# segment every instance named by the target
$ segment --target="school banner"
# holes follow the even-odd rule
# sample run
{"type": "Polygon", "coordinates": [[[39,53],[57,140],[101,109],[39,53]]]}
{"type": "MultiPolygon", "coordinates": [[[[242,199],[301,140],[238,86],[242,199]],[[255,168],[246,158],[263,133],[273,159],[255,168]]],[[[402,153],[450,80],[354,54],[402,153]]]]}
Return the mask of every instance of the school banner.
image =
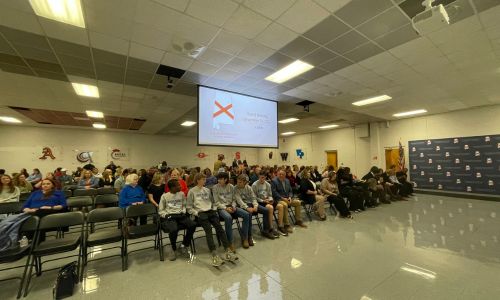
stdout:
{"type": "Polygon", "coordinates": [[[410,178],[417,183],[418,188],[485,194],[500,195],[500,135],[489,135],[487,136],[461,137],[425,140],[409,141],[409,160],[410,178]]]}

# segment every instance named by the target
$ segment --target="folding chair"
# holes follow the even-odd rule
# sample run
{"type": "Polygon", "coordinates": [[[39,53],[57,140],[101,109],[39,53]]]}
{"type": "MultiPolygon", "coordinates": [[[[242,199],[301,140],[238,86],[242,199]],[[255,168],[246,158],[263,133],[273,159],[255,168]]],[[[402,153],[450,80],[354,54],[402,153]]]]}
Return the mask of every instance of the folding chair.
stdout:
{"type": "Polygon", "coordinates": [[[114,194],[100,194],[95,197],[94,206],[94,208],[98,206],[96,205],[113,206],[117,206],[117,205],[119,201],[118,195],[114,194]]]}
{"type": "Polygon", "coordinates": [[[158,248],[159,253],[160,257],[160,261],[164,261],[164,256],[162,236],[162,232],[160,228],[160,224],[158,214],[155,206],[151,204],[142,204],[140,205],[132,205],[127,207],[125,216],[126,220],[123,227],[126,227],[125,242],[125,269],[128,269],[128,245],[136,244],[141,243],[147,241],[140,241],[132,243],[129,243],[129,240],[133,239],[137,239],[149,236],[155,236],[155,249],[158,248]],[[141,216],[153,216],[154,221],[153,224],[138,225],[134,226],[130,226],[127,224],[130,219],[139,217],[141,216]]]}
{"type": "Polygon", "coordinates": [[[116,192],[114,188],[112,187],[100,187],[102,188],[97,188],[96,192],[98,196],[99,195],[112,194],[116,194],[116,192]]]}
{"type": "Polygon", "coordinates": [[[24,202],[28,199],[31,194],[32,193],[21,193],[20,196],[19,200],[20,202],[24,202]]]}
{"type": "Polygon", "coordinates": [[[95,189],[75,189],[73,192],[73,196],[88,196],[95,197],[93,196],[97,195],[97,190],[95,189]]]}
{"type": "Polygon", "coordinates": [[[93,200],[91,196],[76,196],[72,197],[69,197],[66,201],[68,209],[71,210],[74,208],[81,210],[87,210],[88,208],[93,206],[93,200]]]}
{"type": "Polygon", "coordinates": [[[64,193],[66,198],[71,197],[73,196],[73,192],[70,190],[66,190],[68,189],[64,190],[63,189],[63,193],[64,193]]]}
{"type": "Polygon", "coordinates": [[[301,201],[301,203],[304,208],[306,214],[310,222],[311,220],[312,222],[313,206],[315,204],[310,204],[306,203],[303,201],[301,201]]]}
{"type": "MultiPolygon", "coordinates": [[[[87,217],[86,230],[85,229],[86,235],[85,244],[83,254],[83,262],[81,270],[81,277],[83,277],[84,268],[87,264],[88,260],[89,248],[99,245],[104,245],[117,242],[121,242],[121,246],[114,246],[100,250],[108,250],[116,248],[121,248],[122,271],[125,271],[124,238],[123,232],[121,228],[105,229],[100,229],[95,232],[92,231],[93,225],[97,223],[116,221],[122,222],[124,217],[123,209],[116,207],[109,207],[107,208],[100,208],[90,211],[87,217]]],[[[91,254],[94,251],[90,251],[91,254]]]]}
{"type": "MultiPolygon", "coordinates": [[[[0,256],[0,264],[12,263],[20,260],[26,256],[27,258],[26,264],[30,264],[31,254],[32,250],[35,243],[36,233],[39,223],[39,218],[35,216],[32,216],[24,222],[21,226],[20,231],[21,235],[30,234],[34,237],[29,241],[28,247],[20,247],[14,250],[2,253],[0,256]]],[[[12,277],[0,280],[0,281],[4,281],[16,279],[20,279],[20,284],[18,289],[17,298],[18,300],[21,296],[21,295],[26,276],[26,269],[25,267],[22,277],[12,277]]],[[[11,267],[0,270],[1,271],[11,270],[13,269],[22,268],[26,265],[18,265],[20,266],[11,267]]]]}
{"type": "Polygon", "coordinates": [[[23,209],[23,203],[19,202],[7,202],[5,203],[1,203],[0,206],[0,214],[14,214],[21,213],[23,209]]]}
{"type": "Polygon", "coordinates": [[[37,270],[37,276],[42,275],[42,264],[48,262],[73,257],[73,255],[46,260],[46,261],[42,263],[42,257],[73,251],[79,248],[77,268],[77,272],[80,282],[83,278],[79,277],[80,271],[84,240],[83,238],[84,220],[84,216],[82,212],[78,211],[73,212],[55,213],[41,218],[39,226],[35,240],[38,242],[41,230],[73,226],[80,226],[80,234],[58,239],[51,239],[35,244],[34,248],[31,253],[32,261],[28,260],[25,267],[25,273],[29,266],[29,271],[24,293],[24,297],[28,294],[32,273],[33,266],[36,266],[37,270]]]}

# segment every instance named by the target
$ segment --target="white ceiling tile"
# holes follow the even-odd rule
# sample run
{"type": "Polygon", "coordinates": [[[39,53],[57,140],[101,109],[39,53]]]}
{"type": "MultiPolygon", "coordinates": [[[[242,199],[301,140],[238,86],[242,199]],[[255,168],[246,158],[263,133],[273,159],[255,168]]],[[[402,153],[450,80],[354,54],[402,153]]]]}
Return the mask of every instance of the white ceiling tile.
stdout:
{"type": "Polygon", "coordinates": [[[36,15],[13,9],[5,7],[0,8],[0,25],[34,33],[38,34],[42,34],[43,32],[38,22],[36,15]]]}
{"type": "Polygon", "coordinates": [[[167,50],[167,51],[172,50],[171,43],[172,39],[172,35],[162,32],[151,27],[143,24],[136,23],[133,30],[133,34],[131,40],[133,42],[142,44],[151,47],[158,49],[167,50]]]}
{"type": "Polygon", "coordinates": [[[333,13],[334,12],[341,8],[346,4],[352,0],[314,0],[315,2],[324,8],[333,13]]]}
{"type": "Polygon", "coordinates": [[[40,22],[47,36],[65,41],[66,41],[86,46],[89,46],[89,42],[87,33],[86,29],[51,20],[43,18],[40,18],[40,22]]]}
{"type": "Polygon", "coordinates": [[[133,33],[134,24],[132,20],[121,19],[113,17],[108,16],[104,17],[100,15],[95,15],[91,13],[86,13],[86,24],[88,29],[98,32],[107,34],[115,37],[124,39],[128,40],[132,37],[133,33]]]}
{"type": "Polygon", "coordinates": [[[118,18],[133,20],[137,7],[144,6],[144,4],[147,0],[105,0],[106,1],[98,0],[83,0],[82,5],[87,16],[88,12],[98,13],[105,18],[111,16],[118,18]]]}
{"type": "Polygon", "coordinates": [[[217,71],[218,67],[208,64],[199,61],[195,61],[191,66],[189,69],[190,71],[204,75],[209,76],[213,75],[216,71],[217,71]]]}
{"type": "Polygon", "coordinates": [[[260,43],[273,49],[277,50],[281,48],[296,38],[298,34],[277,23],[273,23],[262,32],[255,40],[260,43]]]}
{"type": "Polygon", "coordinates": [[[172,53],[167,52],[161,62],[164,65],[171,66],[177,68],[186,70],[187,69],[191,66],[194,61],[192,58],[172,53]]]}
{"type": "Polygon", "coordinates": [[[253,39],[267,27],[272,21],[258,14],[247,8],[240,6],[237,10],[224,25],[223,27],[229,31],[242,36],[249,39],[253,39]]]}
{"type": "Polygon", "coordinates": [[[236,72],[243,73],[244,73],[255,67],[255,63],[242,59],[238,57],[235,57],[227,64],[224,66],[225,68],[236,72]]]}
{"type": "Polygon", "coordinates": [[[229,0],[212,0],[208,1],[204,0],[191,0],[191,1],[186,11],[187,14],[204,21],[217,26],[222,26],[229,18],[235,11],[239,5],[229,0]]]}
{"type": "Polygon", "coordinates": [[[182,20],[183,14],[179,12],[164,6],[158,3],[146,0],[140,0],[134,17],[134,21],[138,23],[144,24],[162,31],[168,32],[172,32],[172,30],[180,25],[182,20]]]}
{"type": "Polygon", "coordinates": [[[298,0],[295,4],[278,19],[277,22],[283,25],[300,34],[305,32],[320,22],[324,19],[330,15],[328,11],[309,0],[298,0]]]}
{"type": "Polygon", "coordinates": [[[203,53],[196,59],[198,60],[219,67],[225,64],[230,60],[231,60],[232,56],[228,54],[216,50],[214,49],[208,48],[203,51],[203,53]]]}
{"type": "Polygon", "coordinates": [[[270,56],[275,52],[274,50],[258,43],[252,42],[250,42],[238,55],[238,57],[253,62],[259,63],[261,62],[270,56]]]}
{"type": "Polygon", "coordinates": [[[183,15],[180,23],[176,25],[176,27],[172,29],[175,37],[181,38],[189,41],[196,44],[208,45],[211,40],[218,34],[219,28],[213,25],[211,25],[187,15],[183,15]]]}
{"type": "Polygon", "coordinates": [[[128,55],[129,49],[129,42],[126,40],[113,37],[109,35],[91,31],[89,31],[90,43],[92,47],[124,55],[128,55]]]}
{"type": "Polygon", "coordinates": [[[130,47],[130,51],[129,56],[137,58],[156,63],[159,63],[162,59],[165,52],[161,50],[150,47],[143,45],[137,43],[131,42],[130,47]]]}
{"type": "Polygon", "coordinates": [[[172,8],[179,11],[184,12],[187,7],[189,0],[153,0],[153,1],[165,6],[172,8]]]}
{"type": "Polygon", "coordinates": [[[249,42],[249,40],[240,36],[230,33],[222,29],[215,38],[210,44],[210,48],[213,48],[234,55],[241,51],[249,42]]]}
{"type": "Polygon", "coordinates": [[[244,5],[253,10],[273,20],[277,18],[288,9],[292,6],[295,0],[271,0],[273,1],[265,0],[245,0],[244,5]]]}
{"type": "Polygon", "coordinates": [[[230,70],[224,69],[222,69],[218,71],[212,76],[218,79],[223,80],[230,82],[238,78],[241,74],[230,70]]]}

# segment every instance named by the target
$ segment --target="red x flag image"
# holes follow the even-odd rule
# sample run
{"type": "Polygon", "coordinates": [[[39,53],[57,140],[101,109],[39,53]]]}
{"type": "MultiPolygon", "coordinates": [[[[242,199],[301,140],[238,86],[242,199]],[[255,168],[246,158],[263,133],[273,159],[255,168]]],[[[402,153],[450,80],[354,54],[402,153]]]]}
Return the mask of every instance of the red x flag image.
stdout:
{"type": "Polygon", "coordinates": [[[218,94],[213,103],[213,116],[212,114],[213,122],[213,128],[220,129],[220,125],[233,125],[235,118],[232,100],[230,97],[220,97],[218,94]]]}

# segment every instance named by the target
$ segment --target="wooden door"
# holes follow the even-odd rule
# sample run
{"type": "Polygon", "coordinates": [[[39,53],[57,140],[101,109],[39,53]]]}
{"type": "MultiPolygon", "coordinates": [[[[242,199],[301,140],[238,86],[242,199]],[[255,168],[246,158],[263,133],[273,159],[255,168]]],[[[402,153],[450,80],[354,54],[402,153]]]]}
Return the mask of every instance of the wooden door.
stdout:
{"type": "Polygon", "coordinates": [[[334,166],[335,170],[338,170],[338,164],[337,151],[326,151],[327,160],[327,164],[328,166],[330,165],[334,166]]]}
{"type": "Polygon", "coordinates": [[[394,148],[392,149],[385,149],[385,150],[386,170],[390,168],[391,165],[396,165],[394,166],[398,167],[399,161],[399,150],[398,148],[394,148]]]}

